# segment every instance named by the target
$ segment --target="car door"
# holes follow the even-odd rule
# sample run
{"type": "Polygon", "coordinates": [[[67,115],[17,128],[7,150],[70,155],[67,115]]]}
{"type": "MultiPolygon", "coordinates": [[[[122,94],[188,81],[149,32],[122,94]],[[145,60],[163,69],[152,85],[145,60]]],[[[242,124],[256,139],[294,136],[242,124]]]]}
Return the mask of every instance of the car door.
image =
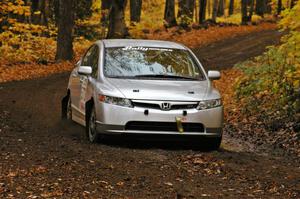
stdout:
{"type": "Polygon", "coordinates": [[[77,66],[77,70],[74,71],[72,75],[72,83],[71,98],[74,112],[73,113],[75,116],[76,117],[82,118],[82,112],[80,106],[80,99],[82,94],[81,91],[82,84],[87,77],[78,73],[78,69],[81,66],[90,66],[91,58],[94,47],[93,45],[92,47],[90,47],[83,57],[78,67],[77,66]]]}
{"type": "MultiPolygon", "coordinates": [[[[79,100],[80,92],[79,88],[80,86],[80,78],[78,73],[78,69],[80,65],[81,61],[81,60],[77,62],[76,65],[75,69],[71,72],[69,83],[69,88],[71,92],[71,96],[72,108],[74,109],[78,108],[77,105],[77,104],[79,100]]],[[[74,114],[76,111],[75,109],[74,114]]]]}
{"type": "MultiPolygon", "coordinates": [[[[86,76],[82,75],[81,77],[80,84],[80,91],[79,108],[81,113],[85,113],[85,105],[86,101],[90,99],[90,98],[86,96],[90,96],[93,94],[91,93],[93,90],[93,86],[96,82],[98,77],[98,70],[99,52],[99,47],[96,45],[92,47],[91,52],[87,60],[87,63],[82,63],[87,65],[84,66],[91,66],[92,68],[92,73],[90,76],[86,76]]],[[[84,116],[84,114],[81,115],[84,116]]],[[[85,117],[81,118],[84,119],[84,118],[85,117]]]]}

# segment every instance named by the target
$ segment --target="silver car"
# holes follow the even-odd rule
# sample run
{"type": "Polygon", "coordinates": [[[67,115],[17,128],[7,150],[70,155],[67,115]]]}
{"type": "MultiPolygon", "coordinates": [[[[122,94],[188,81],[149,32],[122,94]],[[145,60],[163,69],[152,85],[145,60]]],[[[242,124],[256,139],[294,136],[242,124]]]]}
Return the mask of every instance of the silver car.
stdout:
{"type": "Polygon", "coordinates": [[[211,70],[206,73],[203,67],[191,50],[180,44],[166,41],[119,39],[98,41],[90,47],[71,73],[69,80],[66,97],[62,100],[62,117],[85,126],[87,136],[90,142],[96,142],[105,135],[121,134],[138,136],[157,135],[157,137],[174,136],[181,138],[192,137],[193,141],[203,137],[213,150],[219,148],[222,138],[223,116],[223,108],[220,94],[212,85],[212,80],[220,79],[220,72],[211,70]]]}

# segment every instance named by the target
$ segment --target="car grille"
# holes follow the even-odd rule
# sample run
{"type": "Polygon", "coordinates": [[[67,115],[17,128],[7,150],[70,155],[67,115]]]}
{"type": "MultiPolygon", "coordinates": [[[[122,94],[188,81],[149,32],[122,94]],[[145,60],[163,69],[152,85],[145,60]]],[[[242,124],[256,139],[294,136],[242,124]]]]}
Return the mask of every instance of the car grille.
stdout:
{"type": "Polygon", "coordinates": [[[192,109],[197,108],[198,105],[196,104],[186,104],[182,105],[173,105],[171,106],[171,110],[179,110],[184,109],[182,110],[187,109],[192,109]]]}
{"type": "MultiPolygon", "coordinates": [[[[149,122],[135,121],[131,121],[127,123],[125,127],[125,130],[131,130],[150,131],[178,131],[177,124],[176,122],[149,122]]],[[[203,124],[199,123],[182,123],[182,125],[185,133],[186,132],[204,132],[204,128],[203,124]]]]}
{"type": "MultiPolygon", "coordinates": [[[[193,109],[197,108],[198,104],[171,104],[171,106],[170,110],[182,110],[193,109]]],[[[158,109],[160,110],[161,108],[159,104],[150,103],[136,102],[133,101],[132,103],[134,107],[138,107],[152,109],[158,109]]]]}
{"type": "Polygon", "coordinates": [[[159,105],[160,104],[152,104],[148,103],[136,102],[132,102],[133,106],[136,107],[146,108],[155,109],[161,109],[159,105]]]}

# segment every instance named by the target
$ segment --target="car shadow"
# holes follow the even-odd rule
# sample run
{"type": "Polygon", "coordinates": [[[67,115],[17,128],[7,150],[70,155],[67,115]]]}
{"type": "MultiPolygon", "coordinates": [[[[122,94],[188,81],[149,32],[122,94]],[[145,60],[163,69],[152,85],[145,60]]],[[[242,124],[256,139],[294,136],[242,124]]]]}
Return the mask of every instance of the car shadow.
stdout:
{"type": "MultiPolygon", "coordinates": [[[[150,135],[139,135],[133,134],[131,135],[105,135],[95,144],[100,145],[106,145],[111,147],[115,147],[131,149],[152,149],[175,150],[173,151],[180,150],[191,150],[205,152],[216,151],[216,150],[211,148],[206,142],[205,138],[197,136],[175,135],[154,135],[156,136],[150,135]]],[[[69,122],[63,121],[59,123],[61,128],[66,134],[68,136],[73,140],[80,141],[85,140],[88,142],[85,134],[84,127],[74,122],[69,122]]],[[[217,151],[224,151],[224,149],[220,148],[217,151]]]]}
{"type": "MultiPolygon", "coordinates": [[[[187,138],[183,136],[185,135],[167,137],[159,135],[160,136],[147,136],[143,137],[139,136],[137,137],[121,135],[116,135],[112,136],[107,136],[103,137],[103,139],[99,141],[99,144],[107,145],[112,147],[116,147],[134,149],[151,149],[176,150],[192,150],[206,152],[215,151],[211,147],[206,144],[205,139],[197,138],[197,140],[194,138],[187,138]]],[[[221,147],[218,151],[222,151],[221,147]]]]}

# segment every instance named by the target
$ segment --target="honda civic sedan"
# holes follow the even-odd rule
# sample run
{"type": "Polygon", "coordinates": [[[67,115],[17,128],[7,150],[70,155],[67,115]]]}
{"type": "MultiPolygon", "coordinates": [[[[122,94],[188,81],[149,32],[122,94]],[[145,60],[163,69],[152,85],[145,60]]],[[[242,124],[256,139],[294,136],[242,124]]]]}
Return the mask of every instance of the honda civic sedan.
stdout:
{"type": "Polygon", "coordinates": [[[200,62],[190,49],[180,44],[166,41],[119,39],[98,41],[90,47],[71,73],[68,84],[66,95],[62,101],[62,117],[85,126],[87,138],[91,142],[97,142],[105,135],[130,135],[137,136],[158,135],[155,137],[176,136],[183,139],[190,136],[194,141],[203,137],[213,150],[219,148],[222,138],[223,116],[223,108],[220,93],[212,86],[212,81],[220,78],[220,72],[211,70],[206,73],[200,62]]]}

